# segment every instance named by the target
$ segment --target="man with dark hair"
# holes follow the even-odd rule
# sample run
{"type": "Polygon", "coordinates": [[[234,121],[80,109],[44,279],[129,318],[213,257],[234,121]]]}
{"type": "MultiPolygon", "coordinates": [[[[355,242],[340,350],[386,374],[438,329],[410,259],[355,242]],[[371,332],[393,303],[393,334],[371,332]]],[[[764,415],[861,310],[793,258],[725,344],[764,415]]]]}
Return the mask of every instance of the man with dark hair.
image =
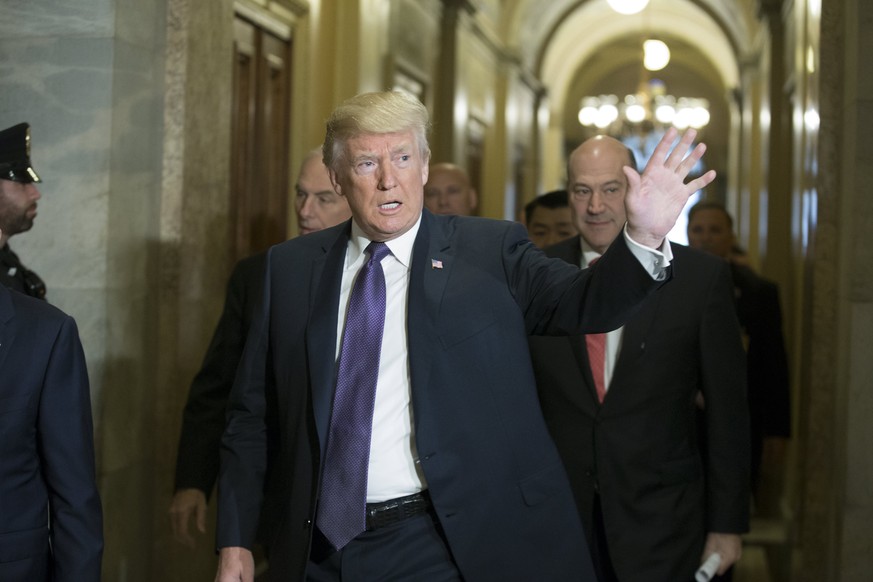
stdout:
{"type": "Polygon", "coordinates": [[[253,580],[252,544],[259,528],[258,516],[264,503],[273,509],[260,526],[272,541],[269,572],[272,580],[537,580],[547,582],[594,581],[584,535],[564,469],[539,410],[527,346],[528,334],[562,334],[609,330],[669,276],[669,247],[663,243],[691,192],[713,181],[714,171],[685,184],[684,179],[705,148],[690,148],[695,132],[688,132],[669,156],[677,132],[671,131],[657,149],[645,175],[631,174],[626,229],[594,275],[543,256],[517,223],[459,216],[437,216],[422,208],[430,154],[426,136],[429,123],[426,107],[409,94],[400,91],[361,94],[342,103],[329,117],[323,151],[335,190],[349,201],[353,218],[344,224],[274,246],[268,254],[263,305],[249,335],[241,368],[231,394],[227,427],[222,442],[217,546],[221,549],[217,582],[253,580]]]}
{"type": "MultiPolygon", "coordinates": [[[[654,292],[624,326],[606,334],[575,335],[568,338],[531,337],[529,342],[544,416],[566,466],[600,582],[688,581],[694,578],[695,571],[712,553],[720,554],[722,574],[741,556],[740,534],[748,529],[748,443],[743,434],[746,426],[744,361],[738,325],[731,308],[732,296],[727,266],[709,256],[680,245],[671,245],[677,264],[672,281],[654,292]],[[704,422],[699,426],[695,399],[699,392],[705,397],[704,422]],[[706,451],[700,451],[698,433],[703,435],[706,451]]],[[[546,254],[580,267],[600,268],[600,257],[620,241],[620,233],[628,218],[624,207],[630,186],[626,175],[634,162],[627,147],[612,137],[598,136],[585,142],[571,153],[568,163],[568,186],[577,236],[546,249],[546,254]]]]}
{"type": "Polygon", "coordinates": [[[525,205],[525,224],[527,228],[530,240],[539,248],[545,248],[571,237],[575,234],[572,217],[570,211],[567,190],[556,190],[536,197],[525,205]]]}
{"type": "Polygon", "coordinates": [[[30,162],[30,126],[25,122],[0,131],[0,231],[0,284],[40,299],[45,299],[46,287],[41,278],[25,267],[9,246],[8,241],[10,237],[27,231],[32,228],[37,212],[37,203],[41,195],[35,184],[41,181],[30,162]]]}
{"type": "Polygon", "coordinates": [[[690,246],[713,254],[728,262],[735,291],[736,313],[743,331],[747,353],[748,390],[751,436],[751,475],[753,491],[758,487],[763,458],[767,459],[769,465],[780,466],[784,461],[785,440],[791,435],[790,402],[790,389],[787,358],[782,329],[782,320],[778,285],[760,276],[738,259],[732,218],[722,204],[710,201],[696,203],[689,211],[687,232],[690,246]]]}

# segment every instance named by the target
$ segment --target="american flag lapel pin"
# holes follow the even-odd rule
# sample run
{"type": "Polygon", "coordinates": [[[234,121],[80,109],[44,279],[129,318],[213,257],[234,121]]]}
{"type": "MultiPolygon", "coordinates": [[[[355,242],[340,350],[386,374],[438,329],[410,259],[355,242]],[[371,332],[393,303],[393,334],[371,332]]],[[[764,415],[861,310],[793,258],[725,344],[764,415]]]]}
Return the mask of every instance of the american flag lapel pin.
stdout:
{"type": "Polygon", "coordinates": [[[432,259],[431,261],[432,267],[432,269],[442,269],[443,267],[443,262],[440,260],[436,259],[432,259]]]}

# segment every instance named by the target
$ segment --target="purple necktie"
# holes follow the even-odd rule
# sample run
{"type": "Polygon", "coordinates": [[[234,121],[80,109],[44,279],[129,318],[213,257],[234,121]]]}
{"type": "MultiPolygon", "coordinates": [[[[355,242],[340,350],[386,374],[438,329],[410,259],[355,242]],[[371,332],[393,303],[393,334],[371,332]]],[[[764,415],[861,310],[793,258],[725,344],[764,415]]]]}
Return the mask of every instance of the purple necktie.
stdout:
{"type": "Polygon", "coordinates": [[[371,242],[367,249],[371,257],[360,270],[351,293],[339,360],[337,380],[321,483],[317,522],[320,531],[336,549],[340,549],[366,529],[366,500],[368,468],[373,414],[386,307],[385,280],[381,260],[391,252],[383,242],[371,242]]]}

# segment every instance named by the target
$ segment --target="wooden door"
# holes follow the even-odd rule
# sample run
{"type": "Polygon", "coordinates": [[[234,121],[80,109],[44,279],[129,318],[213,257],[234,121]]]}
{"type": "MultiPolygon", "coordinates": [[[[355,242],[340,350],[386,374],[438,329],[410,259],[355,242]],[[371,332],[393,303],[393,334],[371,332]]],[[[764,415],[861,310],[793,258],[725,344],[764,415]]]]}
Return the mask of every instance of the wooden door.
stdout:
{"type": "Polygon", "coordinates": [[[289,183],[289,160],[291,68],[291,38],[282,38],[237,14],[234,24],[234,68],[232,124],[231,221],[234,260],[239,260],[286,239],[289,183]]]}

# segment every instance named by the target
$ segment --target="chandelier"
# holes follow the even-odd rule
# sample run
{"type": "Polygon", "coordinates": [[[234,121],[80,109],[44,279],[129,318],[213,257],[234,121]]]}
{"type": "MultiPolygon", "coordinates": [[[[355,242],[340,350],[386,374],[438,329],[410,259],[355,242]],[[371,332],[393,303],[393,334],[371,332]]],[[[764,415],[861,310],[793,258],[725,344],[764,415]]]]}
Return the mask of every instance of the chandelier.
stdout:
{"type": "Polygon", "coordinates": [[[709,104],[706,99],[689,97],[677,97],[667,94],[665,84],[659,79],[649,77],[650,72],[658,71],[666,67],[671,57],[669,48],[663,41],[649,38],[643,42],[643,53],[641,79],[636,93],[626,95],[620,99],[615,95],[586,96],[582,98],[578,115],[579,124],[588,127],[595,127],[601,130],[609,129],[611,133],[625,133],[628,129],[639,133],[662,129],[672,125],[681,130],[691,127],[697,129],[705,127],[710,121],[709,104]]]}
{"type": "Polygon", "coordinates": [[[649,131],[665,128],[672,125],[681,130],[688,128],[702,129],[710,122],[709,103],[705,98],[677,97],[667,94],[665,85],[657,78],[641,84],[637,92],[620,98],[616,95],[585,96],[581,100],[578,115],[579,123],[586,127],[595,127],[601,130],[609,130],[614,133],[622,133],[627,130],[636,130],[649,131]]]}

